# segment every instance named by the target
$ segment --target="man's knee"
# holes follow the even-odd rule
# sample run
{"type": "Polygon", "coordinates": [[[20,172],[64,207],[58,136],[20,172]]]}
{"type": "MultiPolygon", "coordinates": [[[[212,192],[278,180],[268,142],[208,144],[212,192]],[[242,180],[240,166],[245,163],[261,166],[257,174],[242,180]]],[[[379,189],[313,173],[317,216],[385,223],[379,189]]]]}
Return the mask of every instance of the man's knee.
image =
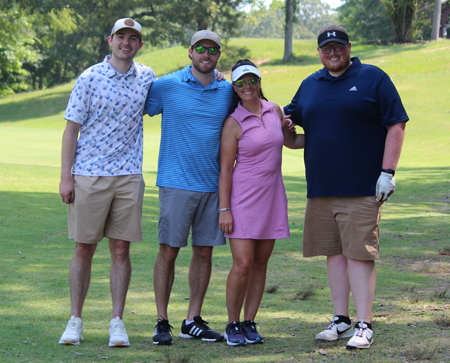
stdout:
{"type": "Polygon", "coordinates": [[[172,247],[166,244],[160,244],[160,248],[158,256],[158,260],[163,261],[166,263],[174,263],[178,255],[180,248],[174,247],[172,247]]]}
{"type": "Polygon", "coordinates": [[[203,260],[208,261],[209,261],[212,259],[213,247],[205,246],[193,246],[193,254],[194,258],[203,260]]]}
{"type": "Polygon", "coordinates": [[[93,257],[96,250],[97,244],[93,244],[81,243],[77,242],[75,248],[75,255],[79,258],[83,260],[92,260],[93,257]]]}
{"type": "Polygon", "coordinates": [[[121,240],[110,239],[109,241],[111,254],[117,258],[121,259],[128,258],[129,256],[130,246],[130,242],[121,240]]]}

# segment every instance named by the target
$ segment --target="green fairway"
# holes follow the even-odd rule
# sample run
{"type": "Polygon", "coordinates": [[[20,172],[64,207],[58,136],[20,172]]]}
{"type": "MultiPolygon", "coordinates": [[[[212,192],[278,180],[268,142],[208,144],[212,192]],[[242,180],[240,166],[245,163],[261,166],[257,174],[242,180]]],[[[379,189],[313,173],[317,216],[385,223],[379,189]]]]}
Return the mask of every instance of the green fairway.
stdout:
{"type": "MultiPolygon", "coordinates": [[[[116,362],[308,362],[316,361],[356,362],[392,362],[420,360],[431,354],[431,361],[444,362],[450,361],[450,110],[450,93],[448,89],[450,70],[450,39],[437,42],[382,47],[353,44],[352,55],[385,70],[393,80],[401,96],[410,119],[407,125],[405,142],[396,177],[397,190],[384,207],[381,225],[380,260],[377,264],[378,280],[373,310],[375,342],[370,351],[345,351],[345,341],[328,344],[314,342],[314,335],[326,327],[333,312],[324,258],[303,259],[301,243],[306,191],[302,151],[283,150],[283,175],[288,195],[291,238],[278,241],[269,264],[267,286],[279,285],[275,293],[265,294],[257,317],[258,327],[265,340],[265,345],[232,348],[223,343],[210,344],[199,341],[187,341],[177,337],[187,310],[189,291],[187,280],[191,252],[189,248],[182,250],[177,261],[175,283],[169,307],[170,321],[174,328],[174,345],[168,349],[152,345],[153,328],[157,318],[152,287],[152,272],[157,251],[158,191],[155,185],[159,144],[159,118],[144,117],[144,175],[146,186],[143,216],[144,242],[132,245],[133,274],[124,319],[132,346],[127,349],[112,349],[107,347],[111,302],[109,287],[109,250],[105,240],[100,244],[94,259],[91,285],[83,312],[84,340],[79,347],[59,346],[57,342],[70,316],[69,267],[73,252],[73,243],[67,239],[66,208],[58,194],[61,139],[65,123],[63,115],[73,83],[47,90],[0,98],[0,246],[3,253],[0,262],[0,362],[98,362],[107,359],[116,362]],[[298,294],[310,286],[316,294],[306,300],[295,299],[298,294]]],[[[285,65],[282,61],[283,40],[253,39],[231,39],[230,45],[247,47],[251,53],[250,60],[260,62],[263,89],[268,99],[284,106],[291,100],[304,77],[321,68],[314,41],[294,41],[294,50],[297,60],[285,65]]],[[[227,321],[225,298],[226,279],[232,263],[228,245],[215,249],[212,278],[202,313],[213,329],[223,332],[227,321]]],[[[187,50],[180,47],[144,53],[137,61],[152,66],[158,77],[188,64],[187,50]]],[[[222,70],[229,80],[230,70],[222,70]]]]}

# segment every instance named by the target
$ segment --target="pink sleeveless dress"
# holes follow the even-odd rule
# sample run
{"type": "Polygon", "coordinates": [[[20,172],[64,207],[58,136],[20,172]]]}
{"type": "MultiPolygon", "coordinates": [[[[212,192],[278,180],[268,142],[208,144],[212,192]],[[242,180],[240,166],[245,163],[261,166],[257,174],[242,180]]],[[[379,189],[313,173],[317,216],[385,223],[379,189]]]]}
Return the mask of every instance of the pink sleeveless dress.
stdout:
{"type": "Polygon", "coordinates": [[[233,219],[233,233],[224,237],[242,239],[275,239],[286,238],[290,236],[288,218],[287,199],[281,173],[282,151],[284,140],[281,122],[278,116],[274,105],[261,99],[263,123],[258,116],[249,112],[240,104],[231,115],[241,125],[242,135],[238,142],[237,158],[232,176],[232,187],[230,199],[230,206],[233,219]]]}

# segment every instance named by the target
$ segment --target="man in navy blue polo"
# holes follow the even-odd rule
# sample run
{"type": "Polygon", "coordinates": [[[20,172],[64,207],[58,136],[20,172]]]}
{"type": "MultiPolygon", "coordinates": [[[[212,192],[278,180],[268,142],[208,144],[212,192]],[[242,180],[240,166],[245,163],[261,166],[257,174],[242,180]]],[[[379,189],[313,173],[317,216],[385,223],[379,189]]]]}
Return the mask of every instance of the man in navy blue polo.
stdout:
{"type": "Polygon", "coordinates": [[[304,223],[303,252],[305,258],[320,255],[327,256],[327,273],[334,309],[333,322],[315,338],[326,341],[349,338],[347,349],[369,349],[374,340],[371,319],[371,312],[376,282],[375,260],[379,259],[379,223],[383,202],[394,192],[395,184],[394,176],[403,143],[407,115],[394,85],[386,73],[374,66],[362,64],[357,57],[350,58],[351,46],[346,30],[341,26],[331,25],[320,30],[318,37],[318,52],[324,67],[304,80],[290,104],[285,107],[285,114],[290,115],[293,122],[304,129],[305,137],[304,157],[307,183],[307,204],[304,223]],[[357,323],[354,330],[349,314],[349,296],[351,291],[355,303],[357,323]]]}

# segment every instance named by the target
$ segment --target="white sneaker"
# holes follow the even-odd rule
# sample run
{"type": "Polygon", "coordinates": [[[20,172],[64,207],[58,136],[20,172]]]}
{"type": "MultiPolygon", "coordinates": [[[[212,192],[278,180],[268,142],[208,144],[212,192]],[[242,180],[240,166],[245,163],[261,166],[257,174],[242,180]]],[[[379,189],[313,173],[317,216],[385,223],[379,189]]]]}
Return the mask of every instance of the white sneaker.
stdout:
{"type": "Polygon", "coordinates": [[[352,322],[350,318],[350,324],[346,324],[345,322],[341,322],[337,323],[339,318],[335,316],[332,322],[325,330],[320,333],[316,335],[315,339],[318,340],[329,341],[327,342],[335,341],[339,339],[349,338],[353,336],[352,326],[352,322]]]}
{"type": "Polygon", "coordinates": [[[373,337],[373,331],[362,321],[357,324],[358,327],[355,327],[354,334],[352,338],[349,341],[346,346],[347,349],[368,349],[372,345],[374,340],[373,337]]]}
{"type": "Polygon", "coordinates": [[[80,341],[84,339],[82,337],[83,325],[81,319],[82,318],[71,316],[71,318],[68,322],[66,328],[59,341],[59,344],[72,345],[80,345],[80,341]]]}
{"type": "Polygon", "coordinates": [[[109,344],[107,344],[111,347],[128,347],[130,346],[129,339],[123,322],[119,317],[115,317],[117,318],[111,320],[110,325],[109,331],[110,335],[109,344]]]}

